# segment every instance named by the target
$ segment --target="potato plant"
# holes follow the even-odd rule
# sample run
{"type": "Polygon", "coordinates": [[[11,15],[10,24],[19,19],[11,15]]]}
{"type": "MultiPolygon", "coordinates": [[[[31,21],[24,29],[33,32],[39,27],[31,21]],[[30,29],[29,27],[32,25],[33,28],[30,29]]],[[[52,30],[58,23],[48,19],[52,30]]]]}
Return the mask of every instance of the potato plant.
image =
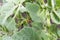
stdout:
{"type": "Polygon", "coordinates": [[[60,1],[58,0],[3,0],[3,2],[1,6],[0,7],[0,40],[60,40],[59,37],[60,39],[60,1]]]}

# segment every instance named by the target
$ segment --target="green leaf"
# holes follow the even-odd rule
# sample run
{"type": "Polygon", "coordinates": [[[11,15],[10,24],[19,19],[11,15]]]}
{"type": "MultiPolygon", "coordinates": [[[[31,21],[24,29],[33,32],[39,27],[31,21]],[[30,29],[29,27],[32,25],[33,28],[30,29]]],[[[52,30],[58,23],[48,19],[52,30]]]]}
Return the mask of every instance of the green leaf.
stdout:
{"type": "Polygon", "coordinates": [[[12,15],[16,7],[16,5],[15,7],[13,3],[7,3],[3,5],[2,4],[0,11],[0,24],[3,24],[7,19],[10,15],[12,15]]]}
{"type": "Polygon", "coordinates": [[[51,1],[52,0],[47,0],[49,6],[51,7],[52,6],[51,1]]]}
{"type": "Polygon", "coordinates": [[[41,31],[43,28],[43,24],[41,23],[33,22],[32,25],[34,27],[31,27],[36,29],[36,31],[41,31]]]}
{"type": "Polygon", "coordinates": [[[16,24],[14,19],[10,18],[7,19],[9,20],[6,20],[5,24],[4,24],[9,31],[15,31],[16,29],[16,24]]]}
{"type": "Polygon", "coordinates": [[[12,9],[14,6],[15,5],[11,3],[7,3],[3,5],[0,10],[0,15],[1,13],[0,17],[0,21],[1,23],[7,19],[10,15],[12,15],[14,9],[12,9]]]}
{"type": "Polygon", "coordinates": [[[41,37],[42,38],[44,39],[42,40],[50,40],[48,33],[44,31],[42,31],[40,35],[41,37]]]}
{"type": "Polygon", "coordinates": [[[0,37],[0,40],[2,40],[2,37],[0,37]]]}
{"type": "Polygon", "coordinates": [[[56,0],[56,5],[59,9],[60,7],[60,0],[56,0]]]}
{"type": "Polygon", "coordinates": [[[14,34],[13,37],[14,40],[39,40],[39,38],[35,30],[31,28],[27,27],[25,28],[24,28],[20,31],[19,32],[14,34]]]}
{"type": "Polygon", "coordinates": [[[59,8],[56,12],[56,14],[60,19],[60,10],[59,8]]]}
{"type": "Polygon", "coordinates": [[[9,36],[6,35],[2,37],[2,40],[14,40],[9,36]]]}
{"type": "Polygon", "coordinates": [[[38,22],[42,22],[39,20],[41,20],[39,16],[38,17],[38,12],[40,12],[40,10],[38,9],[40,9],[39,5],[35,3],[36,4],[32,3],[26,3],[26,8],[29,13],[30,16],[33,21],[38,22]]]}
{"type": "Polygon", "coordinates": [[[39,5],[35,3],[36,4],[27,2],[26,5],[26,9],[29,11],[27,12],[34,13],[36,14],[39,10],[39,5]]]}
{"type": "Polygon", "coordinates": [[[51,24],[51,25],[48,29],[49,33],[51,33],[56,34],[57,30],[56,24],[51,24]]]}
{"type": "Polygon", "coordinates": [[[57,29],[57,33],[60,38],[60,29],[57,29]]]}
{"type": "Polygon", "coordinates": [[[14,4],[12,3],[6,3],[2,5],[0,11],[0,13],[2,13],[10,11],[14,6],[14,4]]]}
{"type": "Polygon", "coordinates": [[[45,15],[49,12],[48,11],[43,9],[41,12],[38,12],[38,15],[40,18],[41,23],[45,24],[46,22],[47,15],[45,15]]]}
{"type": "Polygon", "coordinates": [[[60,24],[60,16],[58,15],[59,14],[54,11],[55,12],[51,13],[51,18],[54,23],[59,24],[60,24]]]}

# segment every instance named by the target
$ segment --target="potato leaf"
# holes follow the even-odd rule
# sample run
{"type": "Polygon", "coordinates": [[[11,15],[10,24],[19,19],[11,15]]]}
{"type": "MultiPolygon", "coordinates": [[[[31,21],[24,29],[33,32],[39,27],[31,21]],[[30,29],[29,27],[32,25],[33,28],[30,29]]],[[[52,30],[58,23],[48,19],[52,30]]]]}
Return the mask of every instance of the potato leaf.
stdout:
{"type": "Polygon", "coordinates": [[[31,28],[27,27],[25,28],[24,28],[20,31],[19,32],[14,34],[12,38],[15,40],[39,40],[39,38],[35,30],[31,28]]]}

